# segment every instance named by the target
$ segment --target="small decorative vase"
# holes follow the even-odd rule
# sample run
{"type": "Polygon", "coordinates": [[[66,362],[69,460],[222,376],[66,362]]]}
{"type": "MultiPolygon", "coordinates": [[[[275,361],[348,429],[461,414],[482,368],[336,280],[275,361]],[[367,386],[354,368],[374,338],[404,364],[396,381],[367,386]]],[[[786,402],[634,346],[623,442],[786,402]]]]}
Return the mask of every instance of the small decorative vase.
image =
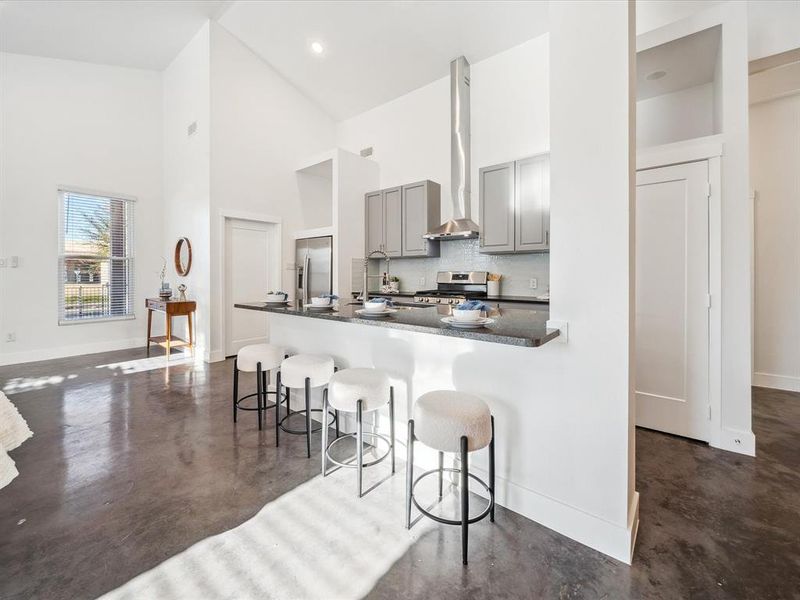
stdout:
{"type": "Polygon", "coordinates": [[[159,297],[162,299],[170,299],[172,296],[172,291],[170,288],[169,283],[163,281],[159,293],[159,297]]]}
{"type": "Polygon", "coordinates": [[[187,288],[185,284],[179,284],[178,289],[180,295],[179,296],[179,300],[181,301],[185,301],[187,300],[186,293],[185,293],[187,288]]]}

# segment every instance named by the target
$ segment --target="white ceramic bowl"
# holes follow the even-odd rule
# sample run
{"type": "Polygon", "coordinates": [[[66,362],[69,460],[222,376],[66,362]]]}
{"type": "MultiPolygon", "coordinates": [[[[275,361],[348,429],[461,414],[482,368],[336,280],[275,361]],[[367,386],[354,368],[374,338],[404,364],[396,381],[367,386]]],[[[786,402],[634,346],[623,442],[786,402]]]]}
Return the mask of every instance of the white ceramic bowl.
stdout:
{"type": "Polygon", "coordinates": [[[331,304],[331,298],[327,297],[311,297],[311,306],[321,307],[328,306],[331,304]]]}
{"type": "Polygon", "coordinates": [[[454,318],[456,321],[465,322],[476,321],[480,319],[482,311],[478,309],[470,310],[465,310],[453,309],[452,313],[454,318]]]}
{"type": "Polygon", "coordinates": [[[286,300],[286,296],[283,294],[276,294],[272,293],[274,294],[267,294],[266,297],[266,301],[271,303],[274,302],[282,302],[286,300]]]}
{"type": "Polygon", "coordinates": [[[382,300],[370,300],[364,305],[364,309],[368,312],[384,312],[386,309],[386,302],[382,300]]]}

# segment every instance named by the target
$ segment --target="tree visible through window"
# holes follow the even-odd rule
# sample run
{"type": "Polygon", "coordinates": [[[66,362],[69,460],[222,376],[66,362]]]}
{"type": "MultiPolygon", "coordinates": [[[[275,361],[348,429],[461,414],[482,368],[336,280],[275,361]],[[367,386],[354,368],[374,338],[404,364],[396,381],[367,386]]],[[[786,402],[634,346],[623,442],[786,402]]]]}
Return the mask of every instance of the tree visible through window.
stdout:
{"type": "Polygon", "coordinates": [[[59,320],[61,324],[102,319],[133,318],[133,208],[135,203],[131,200],[62,190],[59,194],[60,204],[60,246],[59,269],[60,287],[59,320]]]}

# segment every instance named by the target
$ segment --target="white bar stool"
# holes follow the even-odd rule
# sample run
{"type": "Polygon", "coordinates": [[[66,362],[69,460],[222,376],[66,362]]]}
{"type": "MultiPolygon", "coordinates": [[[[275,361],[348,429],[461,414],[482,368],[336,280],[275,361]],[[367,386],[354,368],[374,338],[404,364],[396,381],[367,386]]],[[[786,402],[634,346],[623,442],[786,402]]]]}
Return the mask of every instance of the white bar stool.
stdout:
{"type": "Polygon", "coordinates": [[[332,357],[324,355],[308,354],[300,354],[283,359],[277,378],[277,389],[280,391],[284,385],[288,390],[285,397],[287,413],[283,418],[279,418],[279,408],[276,412],[276,446],[279,446],[279,433],[281,429],[287,433],[298,435],[306,435],[308,457],[311,458],[310,442],[312,433],[321,429],[326,432],[331,423],[335,423],[338,431],[338,419],[336,415],[330,415],[326,409],[310,409],[310,399],[311,389],[327,385],[335,371],[334,361],[332,357]],[[305,414],[306,420],[305,429],[290,429],[283,423],[292,416],[290,395],[292,389],[305,389],[305,408],[293,414],[305,414]],[[311,422],[311,412],[322,412],[322,426],[312,429],[311,422]],[[331,416],[332,420],[328,423],[327,416],[331,416]]]}
{"type": "Polygon", "coordinates": [[[362,469],[376,464],[391,456],[392,474],[395,470],[394,389],[390,384],[388,375],[382,371],[371,368],[349,368],[337,372],[331,377],[328,387],[323,393],[323,410],[327,411],[329,406],[335,409],[338,418],[339,411],[356,413],[357,430],[355,434],[345,434],[340,437],[337,429],[337,438],[329,444],[327,427],[322,429],[322,477],[327,475],[327,460],[339,466],[357,469],[357,487],[358,497],[362,497],[362,469]],[[363,414],[383,407],[388,402],[389,408],[390,434],[389,438],[382,434],[363,431],[363,414]],[[356,464],[339,462],[330,456],[329,451],[336,443],[349,438],[354,438],[356,442],[356,464]],[[388,444],[388,449],[383,455],[367,463],[363,462],[363,439],[365,435],[376,441],[380,439],[388,444]]]}
{"type": "Polygon", "coordinates": [[[422,514],[440,523],[462,526],[462,563],[467,565],[468,537],[468,525],[481,520],[488,515],[493,523],[495,502],[494,420],[487,405],[481,398],[461,392],[442,390],[426,393],[417,400],[413,408],[413,417],[408,424],[406,499],[406,514],[407,528],[411,527],[412,502],[422,514]],[[460,473],[461,520],[446,519],[433,514],[419,505],[414,495],[414,489],[419,481],[432,474],[439,473],[439,498],[442,496],[443,471],[460,473]],[[415,480],[413,474],[413,446],[417,440],[439,452],[439,469],[426,471],[415,480]],[[468,454],[489,445],[489,480],[488,484],[469,472],[468,463],[468,454]],[[488,493],[489,503],[485,510],[473,518],[469,518],[469,477],[479,483],[488,493]],[[461,469],[443,467],[444,452],[456,452],[460,454],[461,469]]]}
{"type": "Polygon", "coordinates": [[[262,412],[279,404],[277,393],[268,391],[269,371],[279,368],[286,355],[285,350],[280,347],[267,344],[251,344],[240,349],[234,362],[233,391],[233,420],[236,424],[238,410],[257,411],[258,415],[258,429],[262,430],[262,412]],[[256,372],[257,389],[255,393],[238,398],[239,371],[256,372]],[[241,402],[253,396],[257,396],[256,407],[248,407],[240,406],[241,402]],[[266,406],[267,396],[270,393],[276,394],[276,403],[272,406],[266,406]]]}

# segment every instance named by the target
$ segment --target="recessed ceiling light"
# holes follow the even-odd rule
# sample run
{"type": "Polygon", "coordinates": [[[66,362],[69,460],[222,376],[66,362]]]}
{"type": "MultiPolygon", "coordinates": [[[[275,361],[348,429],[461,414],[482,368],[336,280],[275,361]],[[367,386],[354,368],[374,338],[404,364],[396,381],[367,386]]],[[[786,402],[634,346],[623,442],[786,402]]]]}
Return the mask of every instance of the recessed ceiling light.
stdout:
{"type": "Polygon", "coordinates": [[[320,55],[324,52],[324,48],[322,44],[317,41],[315,41],[311,43],[310,48],[313,53],[320,55]]]}
{"type": "Polygon", "coordinates": [[[646,79],[651,81],[660,79],[666,76],[667,72],[663,70],[657,70],[646,75],[646,79]]]}

